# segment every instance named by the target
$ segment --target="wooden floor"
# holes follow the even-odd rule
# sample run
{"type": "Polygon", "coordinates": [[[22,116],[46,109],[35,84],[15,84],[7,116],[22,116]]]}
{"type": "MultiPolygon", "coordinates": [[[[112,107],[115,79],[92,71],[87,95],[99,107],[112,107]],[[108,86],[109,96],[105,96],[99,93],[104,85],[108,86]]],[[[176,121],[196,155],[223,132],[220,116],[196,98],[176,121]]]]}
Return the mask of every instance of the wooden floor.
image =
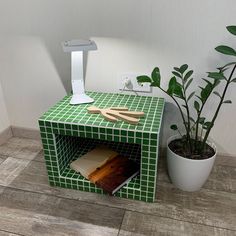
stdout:
{"type": "Polygon", "coordinates": [[[157,188],[157,198],[154,204],[90,193],[52,187],[48,185],[41,145],[39,141],[27,139],[11,138],[8,142],[0,147],[0,235],[48,235],[109,236],[118,235],[122,236],[135,235],[195,235],[199,236],[208,235],[236,235],[236,158],[218,157],[212,173],[208,181],[200,192],[189,193],[178,190],[168,181],[164,160],[160,161],[157,188]]]}

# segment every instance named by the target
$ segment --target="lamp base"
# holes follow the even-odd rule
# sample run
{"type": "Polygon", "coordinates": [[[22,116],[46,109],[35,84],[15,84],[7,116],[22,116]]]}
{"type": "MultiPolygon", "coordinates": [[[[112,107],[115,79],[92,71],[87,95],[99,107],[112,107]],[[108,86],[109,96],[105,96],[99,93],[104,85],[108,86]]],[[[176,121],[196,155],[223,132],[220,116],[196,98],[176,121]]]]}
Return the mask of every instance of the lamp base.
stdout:
{"type": "Polygon", "coordinates": [[[90,103],[94,102],[94,99],[91,98],[85,94],[73,94],[72,98],[70,102],[71,105],[75,105],[80,104],[90,103]]]}

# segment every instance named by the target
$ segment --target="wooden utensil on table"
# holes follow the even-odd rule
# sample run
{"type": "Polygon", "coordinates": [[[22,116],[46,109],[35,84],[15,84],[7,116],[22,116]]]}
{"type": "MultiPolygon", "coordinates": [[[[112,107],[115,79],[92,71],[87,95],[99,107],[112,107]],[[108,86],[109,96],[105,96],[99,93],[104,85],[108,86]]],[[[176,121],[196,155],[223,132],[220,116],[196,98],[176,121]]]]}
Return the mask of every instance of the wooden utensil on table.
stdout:
{"type": "Polygon", "coordinates": [[[144,112],[134,111],[128,111],[130,110],[126,107],[117,107],[103,108],[98,108],[94,106],[91,106],[87,109],[89,113],[95,114],[99,114],[99,113],[104,116],[105,119],[112,122],[117,122],[119,118],[120,119],[131,124],[138,124],[139,120],[138,118],[144,116],[144,112]]]}

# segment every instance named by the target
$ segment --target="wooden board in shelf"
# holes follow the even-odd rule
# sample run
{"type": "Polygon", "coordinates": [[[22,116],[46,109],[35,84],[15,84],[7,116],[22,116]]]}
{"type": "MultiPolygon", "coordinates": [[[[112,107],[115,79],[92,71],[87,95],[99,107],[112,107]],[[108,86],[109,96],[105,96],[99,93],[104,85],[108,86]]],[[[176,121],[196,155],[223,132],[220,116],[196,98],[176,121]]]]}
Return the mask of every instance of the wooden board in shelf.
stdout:
{"type": "Polygon", "coordinates": [[[114,158],[106,163],[100,168],[99,168],[89,175],[89,180],[99,187],[100,187],[111,195],[112,195],[128,182],[130,180],[137,175],[138,175],[140,168],[138,164],[133,161],[132,161],[125,157],[119,155],[114,158]]]}
{"type": "Polygon", "coordinates": [[[110,149],[105,146],[99,146],[71,163],[70,165],[71,169],[76,170],[74,171],[78,172],[87,179],[89,179],[89,175],[95,171],[95,170],[103,165],[108,161],[112,159],[116,156],[118,155],[118,153],[110,149]]]}

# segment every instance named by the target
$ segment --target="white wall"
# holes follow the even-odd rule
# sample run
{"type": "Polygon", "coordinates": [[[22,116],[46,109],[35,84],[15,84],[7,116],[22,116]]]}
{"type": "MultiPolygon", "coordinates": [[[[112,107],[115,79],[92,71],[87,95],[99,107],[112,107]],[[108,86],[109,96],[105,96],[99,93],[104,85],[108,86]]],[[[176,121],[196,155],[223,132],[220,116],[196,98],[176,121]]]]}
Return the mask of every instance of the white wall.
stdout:
{"type": "Polygon", "coordinates": [[[7,43],[4,44],[4,48],[0,48],[0,63],[4,69],[0,71],[0,78],[2,78],[2,84],[5,92],[6,102],[9,114],[10,122],[13,126],[17,126],[31,128],[38,128],[37,121],[40,115],[53,105],[66,94],[65,89],[46,49],[41,40],[37,37],[18,37],[7,38],[7,43]]]}
{"type": "MultiPolygon", "coordinates": [[[[62,53],[60,42],[66,39],[79,38],[93,38],[97,42],[99,50],[89,54],[87,66],[86,81],[87,89],[99,91],[117,92],[117,75],[126,72],[132,72],[149,73],[154,66],[160,66],[163,77],[163,87],[167,83],[172,67],[180,65],[187,62],[195,71],[195,79],[205,76],[205,71],[213,70],[216,66],[223,64],[226,59],[215,52],[214,47],[221,43],[235,43],[230,35],[226,33],[225,26],[231,24],[235,24],[235,17],[236,1],[232,0],[217,1],[211,0],[206,1],[182,0],[177,1],[171,0],[102,0],[98,1],[86,0],[50,0],[0,0],[0,63],[4,69],[0,71],[0,77],[4,89],[11,125],[33,128],[37,128],[37,118],[53,104],[70,90],[70,68],[69,55],[62,53]]],[[[236,155],[234,118],[236,114],[236,96],[234,90],[230,89],[228,97],[235,101],[235,104],[224,107],[218,119],[212,137],[218,145],[220,152],[232,155],[236,155]]],[[[165,114],[165,122],[163,143],[171,133],[168,126],[175,118],[176,110],[174,106],[168,105],[165,114]]],[[[214,99],[207,109],[208,116],[212,115],[214,99]]],[[[156,88],[153,92],[153,96],[165,96],[156,88]]]]}
{"type": "Polygon", "coordinates": [[[1,83],[0,82],[0,133],[2,132],[10,126],[10,124],[7,111],[5,103],[5,101],[2,88],[1,83]]]}

